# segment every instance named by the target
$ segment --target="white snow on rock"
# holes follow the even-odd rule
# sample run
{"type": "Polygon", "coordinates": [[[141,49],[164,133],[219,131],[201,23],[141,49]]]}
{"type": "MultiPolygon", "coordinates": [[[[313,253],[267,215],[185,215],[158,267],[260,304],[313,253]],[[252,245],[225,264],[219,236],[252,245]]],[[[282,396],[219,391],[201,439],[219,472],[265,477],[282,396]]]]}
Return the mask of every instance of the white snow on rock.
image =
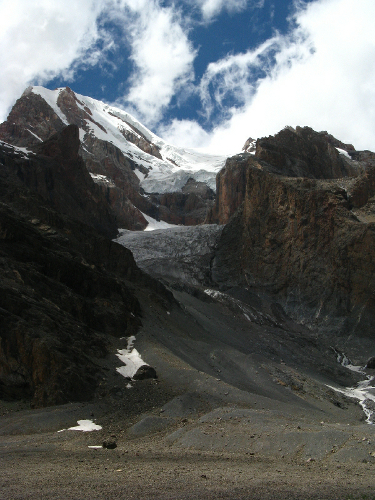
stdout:
{"type": "Polygon", "coordinates": [[[30,87],[26,89],[23,95],[26,95],[31,92],[35,94],[39,95],[49,104],[56,114],[63,122],[66,125],[70,125],[66,117],[57,104],[57,99],[59,94],[62,89],[59,89],[52,91],[40,86],[35,87],[30,87]]]}
{"type": "Polygon", "coordinates": [[[143,230],[146,231],[152,231],[160,229],[166,229],[176,227],[176,225],[173,225],[168,223],[164,221],[158,221],[147,215],[143,213],[142,214],[148,223],[147,227],[143,230]]]}
{"type": "Polygon", "coordinates": [[[112,180],[108,177],[104,175],[100,174],[94,174],[90,172],[89,173],[91,177],[94,181],[95,182],[100,184],[104,184],[108,186],[112,186],[114,187],[115,185],[112,180]]]}
{"type": "Polygon", "coordinates": [[[43,140],[37,135],[29,129],[26,129],[28,132],[41,142],[43,142],[43,140]]]}
{"type": "Polygon", "coordinates": [[[141,366],[149,366],[142,359],[140,354],[133,346],[135,338],[134,336],[128,338],[127,349],[119,350],[116,355],[124,364],[124,366],[118,367],[117,366],[116,371],[126,378],[132,379],[133,377],[141,366]]]}
{"type": "MultiPolygon", "coordinates": [[[[214,191],[216,187],[216,174],[224,166],[227,156],[219,155],[212,155],[193,150],[173,146],[168,144],[149,130],[128,113],[120,109],[91,98],[76,94],[77,104],[81,109],[87,108],[91,113],[86,120],[89,131],[80,130],[80,138],[84,149],[86,134],[93,135],[99,139],[113,144],[137,164],[143,166],[148,170],[147,176],[136,169],[135,173],[139,178],[141,187],[148,193],[162,193],[181,190],[189,178],[205,183],[214,191]],[[162,160],[143,151],[131,142],[127,141],[121,131],[128,131],[140,138],[145,139],[158,147],[162,160]]],[[[29,88],[26,92],[32,92],[42,97],[52,108],[65,124],[69,124],[67,118],[57,104],[58,95],[65,89],[49,90],[39,86],[29,88]]]]}
{"type": "Polygon", "coordinates": [[[21,155],[19,156],[27,158],[30,154],[34,154],[34,153],[26,148],[18,147],[10,144],[4,141],[1,141],[0,139],[0,143],[3,148],[8,149],[14,154],[21,155]]]}
{"type": "Polygon", "coordinates": [[[78,420],[77,422],[77,426],[66,429],[63,429],[57,432],[62,432],[66,430],[71,430],[87,432],[96,431],[100,430],[103,428],[101,426],[96,424],[91,420],[78,420]]]}
{"type": "Polygon", "coordinates": [[[337,148],[336,146],[336,150],[341,154],[345,156],[350,159],[351,159],[351,158],[348,152],[347,151],[340,148],[337,148]]]}

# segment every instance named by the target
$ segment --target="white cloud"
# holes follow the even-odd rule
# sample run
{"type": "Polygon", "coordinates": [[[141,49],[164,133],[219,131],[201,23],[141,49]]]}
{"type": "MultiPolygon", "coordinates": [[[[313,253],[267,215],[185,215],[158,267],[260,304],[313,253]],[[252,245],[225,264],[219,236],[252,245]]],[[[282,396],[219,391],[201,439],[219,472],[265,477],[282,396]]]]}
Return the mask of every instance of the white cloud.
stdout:
{"type": "MultiPolygon", "coordinates": [[[[148,0],[122,0],[123,10],[121,19],[123,32],[128,36],[131,49],[131,59],[134,64],[134,70],[130,79],[130,88],[128,93],[116,103],[122,103],[126,106],[131,105],[139,117],[150,126],[156,123],[162,116],[162,112],[170,104],[171,98],[184,88],[185,93],[194,78],[193,63],[196,53],[183,27],[182,20],[177,10],[172,7],[161,7],[156,1],[148,0]]],[[[119,20],[119,11],[115,13],[119,20]]]]}
{"type": "Polygon", "coordinates": [[[82,57],[100,36],[96,24],[96,18],[104,3],[99,0],[63,0],[39,0],[35,2],[28,0],[1,0],[0,7],[1,28],[0,33],[0,120],[5,119],[10,107],[30,83],[36,81],[42,84],[62,72],[67,70],[76,59],[82,57]]]}
{"type": "Polygon", "coordinates": [[[375,150],[375,31],[372,26],[375,15],[375,3],[371,0],[321,0],[308,4],[306,9],[297,11],[295,19],[297,26],[288,36],[276,36],[271,47],[277,50],[275,63],[269,66],[267,75],[249,84],[249,75],[259,63],[259,57],[269,54],[270,46],[266,44],[254,59],[255,52],[232,56],[209,66],[203,81],[206,90],[210,83],[213,88],[207,100],[207,91],[202,94],[211,107],[215,105],[220,109],[223,95],[231,93],[245,101],[240,108],[229,110],[233,116],[215,129],[211,136],[210,149],[217,152],[225,143],[235,152],[239,152],[247,136],[258,137],[275,133],[287,125],[307,125],[319,130],[327,130],[343,141],[352,142],[357,149],[366,148],[375,150]]]}
{"type": "MultiPolygon", "coordinates": [[[[174,120],[158,130],[176,144],[201,147],[208,146],[214,151],[238,152],[248,136],[258,137],[275,133],[286,125],[308,125],[319,130],[327,130],[343,141],[351,142],[358,148],[375,149],[375,31],[372,26],[375,15],[375,1],[368,0],[316,0],[307,4],[296,0],[297,9],[290,33],[283,36],[278,33],[254,50],[228,56],[210,64],[198,85],[194,87],[193,63],[197,53],[189,39],[192,20],[180,15],[176,3],[162,4],[157,0],[46,0],[1,0],[0,5],[1,30],[0,35],[0,120],[4,119],[14,101],[30,83],[45,83],[54,76],[62,75],[73,78],[75,70],[82,64],[94,65],[101,61],[114,42],[111,31],[105,31],[103,22],[98,26],[98,19],[116,21],[119,38],[126,39],[133,67],[130,78],[124,82],[125,95],[118,101],[152,127],[164,118],[166,109],[171,113],[171,103],[192,92],[198,92],[202,100],[203,112],[218,124],[209,134],[193,120],[174,120]],[[95,43],[101,41],[100,50],[95,43]]],[[[198,5],[206,22],[223,11],[237,12],[246,7],[262,7],[264,0],[184,0],[185,5],[198,5]]]]}
{"type": "Polygon", "coordinates": [[[253,1],[245,0],[195,0],[198,5],[201,9],[204,20],[208,21],[219,14],[221,11],[225,10],[231,14],[245,10],[249,4],[256,8],[262,8],[264,5],[264,0],[251,0],[253,1]]]}
{"type": "Polygon", "coordinates": [[[207,19],[211,18],[216,15],[224,8],[230,12],[239,11],[245,9],[247,4],[247,0],[203,0],[201,6],[203,17],[207,19]]]}
{"type": "Polygon", "coordinates": [[[175,119],[167,125],[159,126],[157,133],[165,139],[169,144],[176,145],[183,143],[184,147],[189,148],[205,148],[210,144],[211,137],[197,122],[189,120],[179,120],[175,119]]]}
{"type": "Polygon", "coordinates": [[[133,67],[130,77],[123,86],[127,85],[127,93],[118,100],[117,104],[124,104],[150,126],[160,119],[163,111],[169,104],[173,96],[180,92],[186,94],[194,77],[193,64],[196,53],[188,39],[181,17],[174,7],[161,7],[157,0],[67,0],[39,0],[35,2],[28,0],[3,0],[0,4],[0,16],[2,23],[0,34],[0,63],[2,70],[0,74],[0,121],[4,120],[10,107],[28,85],[36,83],[42,85],[58,75],[67,80],[73,80],[77,68],[89,65],[93,66],[105,59],[105,53],[115,45],[111,32],[104,27],[103,21],[116,22],[120,35],[120,43],[127,42],[133,67]],[[94,45],[100,41],[100,47],[94,45]]]}
{"type": "Polygon", "coordinates": [[[237,103],[246,104],[252,97],[256,90],[257,83],[256,72],[260,70],[266,72],[270,70],[271,60],[271,54],[280,48],[283,40],[279,37],[275,37],[268,40],[254,50],[245,53],[233,55],[229,55],[223,59],[209,64],[206,71],[201,80],[199,90],[206,116],[210,116],[215,107],[225,109],[225,98],[234,98],[237,103]]]}

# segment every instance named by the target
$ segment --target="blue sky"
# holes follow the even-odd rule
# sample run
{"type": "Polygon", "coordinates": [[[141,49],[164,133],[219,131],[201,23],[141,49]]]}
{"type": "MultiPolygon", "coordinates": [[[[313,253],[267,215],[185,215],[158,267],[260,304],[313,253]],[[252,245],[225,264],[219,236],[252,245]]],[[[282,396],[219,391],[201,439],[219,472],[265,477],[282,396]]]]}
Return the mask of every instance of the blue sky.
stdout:
{"type": "Polygon", "coordinates": [[[5,119],[10,107],[28,85],[39,84],[51,89],[68,85],[75,91],[123,108],[131,113],[160,136],[177,145],[203,148],[208,151],[231,154],[239,151],[247,138],[273,134],[285,126],[308,125],[318,130],[327,130],[345,142],[351,142],[359,149],[375,149],[375,36],[372,24],[375,14],[375,1],[366,0],[177,0],[173,2],[157,0],[44,0],[0,0],[0,17],[4,21],[0,37],[0,121],[5,119]]]}

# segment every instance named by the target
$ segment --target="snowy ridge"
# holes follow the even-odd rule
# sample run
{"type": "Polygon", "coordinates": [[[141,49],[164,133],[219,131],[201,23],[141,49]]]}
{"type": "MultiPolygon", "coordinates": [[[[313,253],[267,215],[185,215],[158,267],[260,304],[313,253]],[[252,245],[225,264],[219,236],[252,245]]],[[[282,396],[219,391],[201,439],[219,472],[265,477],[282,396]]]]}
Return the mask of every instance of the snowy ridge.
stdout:
{"type": "MultiPolygon", "coordinates": [[[[147,169],[148,173],[144,175],[139,169],[135,171],[140,180],[140,184],[146,193],[162,193],[181,190],[189,178],[206,183],[211,189],[215,190],[216,184],[216,173],[223,167],[227,157],[220,155],[211,155],[188,149],[181,148],[170,145],[154,134],[139,122],[131,115],[120,109],[108,105],[100,101],[77,94],[75,94],[78,107],[87,113],[86,124],[86,130],[80,129],[80,138],[85,149],[85,138],[90,134],[101,140],[112,143],[137,164],[147,169]],[[145,152],[124,137],[122,131],[131,133],[141,140],[145,140],[158,147],[162,160],[145,152]]],[[[41,96],[52,108],[65,124],[69,124],[67,118],[57,104],[58,95],[66,89],[57,89],[52,91],[39,86],[30,88],[27,90],[41,96]]]]}

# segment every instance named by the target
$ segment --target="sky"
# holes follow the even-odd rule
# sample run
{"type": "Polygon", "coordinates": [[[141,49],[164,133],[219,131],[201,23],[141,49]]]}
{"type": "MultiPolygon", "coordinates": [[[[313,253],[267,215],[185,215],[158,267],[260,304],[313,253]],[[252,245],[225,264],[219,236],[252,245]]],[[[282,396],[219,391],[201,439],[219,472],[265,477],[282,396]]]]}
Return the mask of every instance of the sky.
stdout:
{"type": "Polygon", "coordinates": [[[174,145],[200,149],[217,154],[234,154],[240,152],[246,139],[273,135],[286,126],[309,126],[317,130],[326,130],[344,142],[351,143],[358,149],[375,149],[375,4],[372,0],[79,0],[0,0],[0,18],[2,22],[0,37],[0,121],[4,121],[15,101],[29,85],[42,85],[50,89],[68,86],[78,93],[95,98],[128,111],[154,132],[174,145]]]}

